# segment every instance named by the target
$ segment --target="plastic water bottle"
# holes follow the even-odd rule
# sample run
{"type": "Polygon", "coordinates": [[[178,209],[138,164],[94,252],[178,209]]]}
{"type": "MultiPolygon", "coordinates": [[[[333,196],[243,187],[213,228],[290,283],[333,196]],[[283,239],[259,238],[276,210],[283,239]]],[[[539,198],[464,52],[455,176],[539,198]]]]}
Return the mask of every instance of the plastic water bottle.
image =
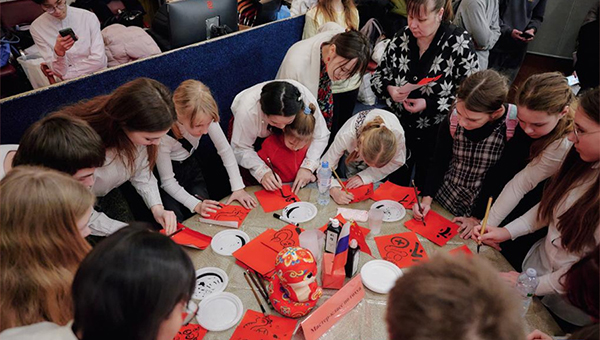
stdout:
{"type": "Polygon", "coordinates": [[[530,305],[534,294],[539,283],[536,270],[532,268],[529,268],[519,276],[516,285],[516,287],[520,294],[522,299],[522,316],[525,316],[530,305]]]}
{"type": "Polygon", "coordinates": [[[331,180],[332,172],[327,161],[323,161],[321,165],[317,172],[318,184],[318,189],[319,193],[317,201],[319,205],[327,205],[330,201],[330,194],[329,192],[331,184],[331,180]]]}

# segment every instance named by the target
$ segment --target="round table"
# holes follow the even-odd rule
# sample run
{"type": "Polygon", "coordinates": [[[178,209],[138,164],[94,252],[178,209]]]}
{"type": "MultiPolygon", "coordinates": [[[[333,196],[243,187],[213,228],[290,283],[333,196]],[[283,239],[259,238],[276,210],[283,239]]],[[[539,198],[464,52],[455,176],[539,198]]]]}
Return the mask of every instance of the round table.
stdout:
{"type": "MultiPolygon", "coordinates": [[[[365,287],[365,299],[319,339],[350,339],[373,340],[387,339],[387,333],[384,319],[387,299],[387,295],[374,293],[365,287]]],[[[236,264],[234,257],[218,255],[209,247],[204,250],[185,248],[197,269],[204,267],[217,267],[223,269],[229,277],[229,283],[225,291],[235,294],[242,300],[245,310],[249,309],[261,311],[243,275],[244,270],[236,264]]],[[[288,224],[273,217],[273,212],[265,213],[260,204],[249,213],[240,229],[248,234],[251,239],[270,229],[278,230],[288,224]]],[[[299,191],[298,197],[303,201],[311,202],[317,206],[318,214],[314,219],[299,226],[307,230],[319,228],[327,223],[330,217],[336,217],[338,206],[332,199],[326,207],[316,204],[318,193],[317,187],[313,184],[299,191]]],[[[527,331],[539,329],[548,334],[560,334],[561,330],[548,312],[538,299],[534,299],[525,318],[527,331]]],[[[451,239],[445,246],[441,247],[418,235],[419,240],[430,257],[440,250],[447,251],[466,244],[472,252],[476,253],[476,243],[471,240],[463,240],[458,235],[451,239]]],[[[499,271],[514,270],[502,255],[492,248],[483,245],[479,255],[489,259],[499,271]]],[[[198,222],[198,216],[194,216],[184,222],[185,226],[211,236],[227,228],[198,222]]],[[[409,231],[403,224],[412,218],[412,213],[407,210],[406,216],[398,222],[383,223],[381,233],[377,236],[394,234],[409,231]]],[[[214,339],[225,340],[230,338],[237,325],[227,330],[220,332],[208,332],[204,339],[210,340],[214,339]]],[[[374,201],[370,200],[343,206],[347,208],[368,210],[374,201]]],[[[374,258],[381,259],[373,237],[370,233],[366,238],[374,258]]],[[[324,288],[324,293],[316,308],[338,291],[324,288]]],[[[431,209],[452,220],[450,214],[434,202],[431,209]]],[[[304,340],[299,322],[292,340],[304,340]]],[[[369,255],[361,252],[359,267],[372,259],[369,255]]],[[[244,189],[250,194],[261,189],[260,185],[244,189]]],[[[267,311],[279,316],[276,311],[267,311]]],[[[365,221],[361,226],[369,227],[365,221]]],[[[498,284],[505,284],[498,279],[498,284]]],[[[261,300],[266,309],[265,302],[261,300]]],[[[318,277],[320,283],[320,272],[318,277]]]]}

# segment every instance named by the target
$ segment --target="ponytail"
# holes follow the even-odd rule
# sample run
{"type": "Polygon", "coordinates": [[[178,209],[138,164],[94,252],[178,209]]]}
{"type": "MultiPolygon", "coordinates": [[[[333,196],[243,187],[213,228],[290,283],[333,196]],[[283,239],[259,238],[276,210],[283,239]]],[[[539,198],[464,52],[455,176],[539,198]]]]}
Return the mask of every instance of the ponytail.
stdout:
{"type": "Polygon", "coordinates": [[[294,121],[290,124],[285,126],[284,130],[284,134],[290,134],[292,133],[301,138],[308,137],[312,136],[315,128],[316,121],[314,115],[316,111],[316,106],[311,103],[301,112],[296,115],[294,121]]]}
{"type": "Polygon", "coordinates": [[[346,159],[346,164],[357,160],[359,156],[358,150],[360,150],[365,162],[371,164],[375,167],[379,168],[384,166],[392,160],[397,151],[398,143],[395,135],[385,124],[382,117],[378,116],[371,121],[364,124],[359,133],[357,145],[357,150],[353,151],[346,159]]]}

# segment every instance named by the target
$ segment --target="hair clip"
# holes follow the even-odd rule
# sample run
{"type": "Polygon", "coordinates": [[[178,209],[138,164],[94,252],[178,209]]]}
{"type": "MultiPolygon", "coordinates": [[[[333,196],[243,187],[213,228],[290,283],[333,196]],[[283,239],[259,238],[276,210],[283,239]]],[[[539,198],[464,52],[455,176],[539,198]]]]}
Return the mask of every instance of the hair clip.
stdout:
{"type": "Polygon", "coordinates": [[[304,114],[309,115],[312,113],[310,108],[309,106],[305,106],[304,110],[304,114]]]}

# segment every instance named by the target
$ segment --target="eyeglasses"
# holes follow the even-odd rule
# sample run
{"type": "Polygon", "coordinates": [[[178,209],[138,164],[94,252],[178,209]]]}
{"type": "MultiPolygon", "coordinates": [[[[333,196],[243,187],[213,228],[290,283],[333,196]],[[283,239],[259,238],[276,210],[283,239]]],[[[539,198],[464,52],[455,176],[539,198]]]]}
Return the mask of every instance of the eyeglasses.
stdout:
{"type": "Polygon", "coordinates": [[[580,132],[577,126],[574,126],[573,128],[573,132],[577,143],[578,142],[580,141],[580,136],[588,134],[592,134],[600,132],[600,130],[596,131],[588,132],[580,132]]]}
{"type": "Polygon", "coordinates": [[[54,4],[56,5],[42,5],[42,9],[49,14],[53,14],[54,13],[58,10],[64,10],[66,7],[66,5],[65,1],[67,0],[59,0],[54,4]]]}
{"type": "Polygon", "coordinates": [[[196,316],[199,310],[199,304],[197,304],[194,312],[189,314],[184,318],[182,326],[187,326],[196,316]]]}

